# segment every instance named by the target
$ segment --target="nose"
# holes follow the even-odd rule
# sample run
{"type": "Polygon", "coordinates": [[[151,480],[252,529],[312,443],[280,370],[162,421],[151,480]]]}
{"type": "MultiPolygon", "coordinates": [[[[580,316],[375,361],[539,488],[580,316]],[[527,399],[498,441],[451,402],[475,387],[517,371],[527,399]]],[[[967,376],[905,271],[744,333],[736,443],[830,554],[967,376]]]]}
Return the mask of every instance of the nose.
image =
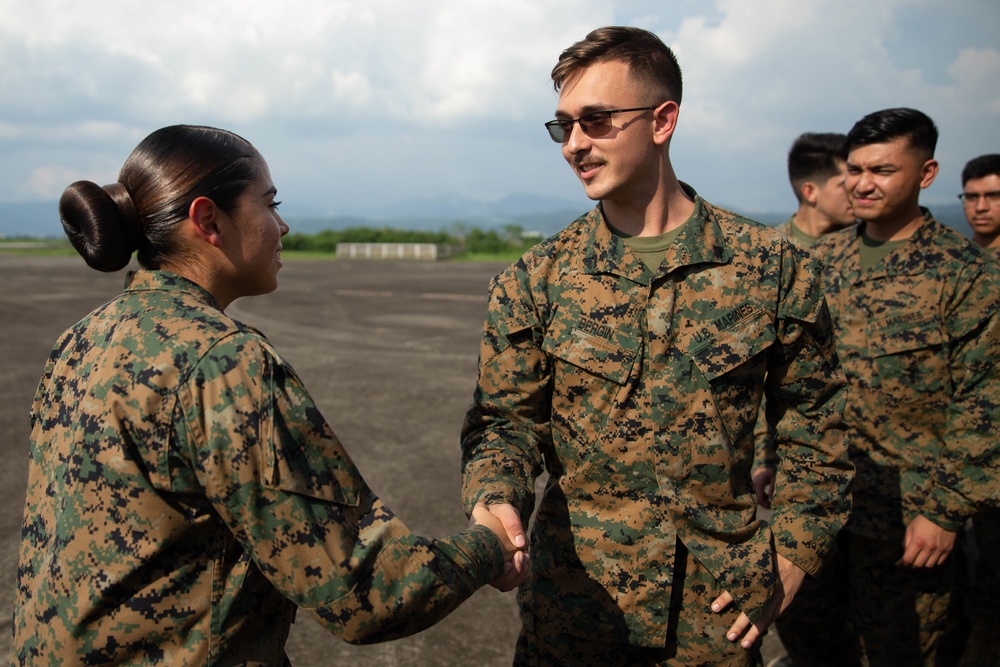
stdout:
{"type": "Polygon", "coordinates": [[[289,233],[290,229],[287,224],[279,214],[278,219],[281,236],[284,236],[289,233]]]}
{"type": "Polygon", "coordinates": [[[590,137],[583,130],[579,122],[572,124],[568,134],[563,143],[563,151],[565,155],[572,155],[590,147],[590,137]]]}
{"type": "Polygon", "coordinates": [[[975,211],[980,212],[988,211],[991,207],[989,202],[985,194],[978,194],[975,199],[975,211]]]}
{"type": "Polygon", "coordinates": [[[864,193],[870,192],[874,190],[874,183],[867,172],[861,172],[856,178],[856,183],[853,190],[864,193]]]}

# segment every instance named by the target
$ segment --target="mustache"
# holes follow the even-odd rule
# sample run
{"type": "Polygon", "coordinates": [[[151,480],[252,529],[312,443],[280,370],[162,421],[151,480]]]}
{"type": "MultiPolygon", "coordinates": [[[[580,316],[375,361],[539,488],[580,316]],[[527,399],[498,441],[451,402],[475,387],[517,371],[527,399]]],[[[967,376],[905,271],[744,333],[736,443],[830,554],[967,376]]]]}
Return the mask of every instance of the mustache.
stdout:
{"type": "Polygon", "coordinates": [[[573,156],[571,164],[574,168],[578,169],[585,164],[590,166],[601,165],[605,163],[604,159],[588,155],[583,156],[573,156]]]}

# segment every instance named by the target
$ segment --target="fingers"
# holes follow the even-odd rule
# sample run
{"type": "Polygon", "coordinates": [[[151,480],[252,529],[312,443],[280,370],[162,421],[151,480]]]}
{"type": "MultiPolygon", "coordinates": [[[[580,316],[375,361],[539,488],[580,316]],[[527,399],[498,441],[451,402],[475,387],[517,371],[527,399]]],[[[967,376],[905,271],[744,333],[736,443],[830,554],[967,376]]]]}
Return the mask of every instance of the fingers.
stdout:
{"type": "Polygon", "coordinates": [[[905,550],[903,555],[896,564],[897,566],[917,569],[918,568],[932,568],[945,563],[950,552],[944,552],[939,550],[928,548],[921,548],[915,545],[912,545],[905,550]]]}
{"type": "Polygon", "coordinates": [[[766,467],[762,467],[755,471],[752,475],[753,484],[756,492],[758,504],[765,509],[771,509],[773,494],[775,476],[774,471],[766,467]]]}
{"type": "Polygon", "coordinates": [[[918,515],[907,527],[904,540],[904,551],[902,556],[896,563],[897,567],[920,568],[928,568],[935,567],[944,563],[953,549],[956,533],[942,528],[922,515],[918,515]]]}
{"type": "Polygon", "coordinates": [[[498,518],[503,525],[511,542],[518,548],[525,548],[527,545],[527,537],[524,530],[517,510],[510,504],[493,504],[488,506],[488,511],[498,518]]]}
{"type": "Polygon", "coordinates": [[[470,517],[470,525],[482,524],[489,528],[497,537],[501,545],[505,561],[510,561],[518,550],[518,548],[508,536],[507,530],[500,519],[490,512],[488,508],[482,503],[477,503],[474,507],[470,517]]]}
{"type": "Polygon", "coordinates": [[[491,582],[490,585],[499,590],[505,592],[515,589],[527,580],[529,573],[529,556],[527,552],[519,551],[514,555],[513,559],[505,564],[505,569],[504,574],[491,582]]]}
{"type": "Polygon", "coordinates": [[[521,585],[528,578],[530,559],[524,547],[527,542],[518,514],[511,505],[506,504],[486,506],[482,503],[478,503],[474,506],[469,523],[486,525],[497,537],[501,545],[505,562],[504,574],[489,583],[500,591],[509,591],[521,585]]]}
{"type": "Polygon", "coordinates": [[[728,592],[723,592],[711,605],[711,610],[715,613],[719,613],[723,611],[732,603],[733,599],[728,592]]]}
{"type": "MultiPolygon", "coordinates": [[[[727,639],[732,642],[740,642],[741,647],[748,649],[761,637],[762,629],[751,623],[749,619],[744,613],[740,613],[738,618],[726,633],[727,639]]],[[[711,608],[714,613],[723,613],[734,600],[728,592],[724,592],[711,604],[711,608]]],[[[763,628],[768,627],[764,623],[763,628]]]]}
{"type": "Polygon", "coordinates": [[[727,633],[727,639],[732,642],[739,642],[741,647],[745,649],[751,648],[761,636],[762,632],[756,624],[752,624],[749,619],[745,614],[741,613],[736,621],[727,633]]]}

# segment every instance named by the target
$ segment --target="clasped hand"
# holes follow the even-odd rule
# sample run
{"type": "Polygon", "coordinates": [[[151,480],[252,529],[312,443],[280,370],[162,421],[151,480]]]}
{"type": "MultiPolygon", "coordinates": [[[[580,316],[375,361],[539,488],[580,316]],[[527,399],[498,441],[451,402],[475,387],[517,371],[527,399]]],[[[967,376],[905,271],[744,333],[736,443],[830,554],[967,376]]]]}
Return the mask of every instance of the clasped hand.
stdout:
{"type": "Polygon", "coordinates": [[[504,574],[491,582],[490,585],[502,591],[509,591],[519,586],[528,578],[529,568],[529,556],[527,548],[527,539],[518,514],[511,504],[495,504],[488,506],[478,502],[473,509],[470,519],[470,525],[482,524],[487,526],[497,537],[502,547],[505,563],[504,574]]]}

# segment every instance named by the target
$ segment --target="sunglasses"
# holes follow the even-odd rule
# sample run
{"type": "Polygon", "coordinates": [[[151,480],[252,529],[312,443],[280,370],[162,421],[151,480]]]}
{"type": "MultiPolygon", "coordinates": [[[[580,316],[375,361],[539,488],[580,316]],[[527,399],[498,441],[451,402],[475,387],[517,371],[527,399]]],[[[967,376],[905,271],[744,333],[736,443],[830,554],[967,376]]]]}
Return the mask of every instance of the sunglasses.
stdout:
{"type": "Polygon", "coordinates": [[[622,109],[594,111],[586,114],[576,119],[555,119],[545,123],[550,136],[554,142],[563,143],[571,133],[574,124],[579,123],[581,130],[590,137],[602,137],[611,130],[611,115],[619,113],[637,111],[643,111],[655,109],[660,105],[622,109]]]}

